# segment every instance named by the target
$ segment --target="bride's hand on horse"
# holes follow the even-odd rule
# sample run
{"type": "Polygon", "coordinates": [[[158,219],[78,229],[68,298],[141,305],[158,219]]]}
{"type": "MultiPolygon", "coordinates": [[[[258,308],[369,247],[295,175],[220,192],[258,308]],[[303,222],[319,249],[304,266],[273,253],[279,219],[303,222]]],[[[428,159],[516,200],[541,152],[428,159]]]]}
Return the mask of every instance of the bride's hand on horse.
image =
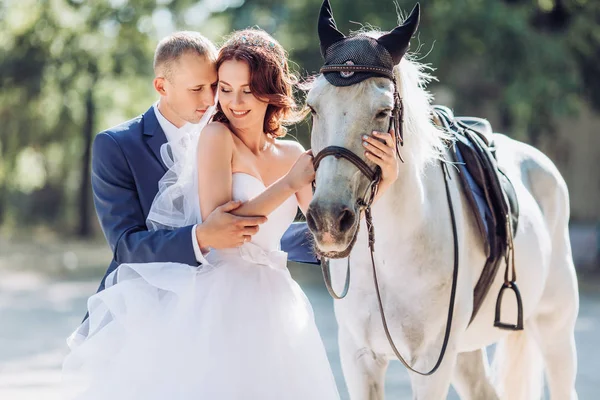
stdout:
{"type": "Polygon", "coordinates": [[[394,139],[394,131],[393,129],[388,133],[373,131],[373,136],[363,135],[363,145],[366,150],[365,153],[366,157],[380,167],[382,173],[378,192],[381,193],[391,185],[398,177],[399,160],[397,156],[396,147],[396,142],[394,139]]]}
{"type": "Polygon", "coordinates": [[[285,177],[290,187],[296,192],[308,185],[311,184],[315,177],[315,171],[313,163],[313,158],[312,151],[308,150],[301,154],[285,177]]]}

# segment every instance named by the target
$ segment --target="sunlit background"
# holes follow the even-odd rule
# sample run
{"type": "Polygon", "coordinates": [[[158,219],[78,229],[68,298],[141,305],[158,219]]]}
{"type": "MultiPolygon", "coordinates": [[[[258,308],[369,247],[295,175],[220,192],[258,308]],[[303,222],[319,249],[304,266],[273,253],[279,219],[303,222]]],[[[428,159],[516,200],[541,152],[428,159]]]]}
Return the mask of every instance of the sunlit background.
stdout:
{"type": "MultiPolygon", "coordinates": [[[[94,214],[89,177],[90,145],[96,133],[143,113],[157,98],[152,87],[152,55],[159,39],[176,30],[197,30],[219,45],[230,31],[257,25],[272,34],[286,48],[298,74],[305,79],[322,66],[315,23],[322,0],[111,0],[0,0],[0,399],[57,399],[60,363],[66,349],[64,340],[85,314],[85,299],[95,291],[111,257],[94,214]]],[[[423,62],[431,65],[438,80],[430,85],[436,103],[452,107],[456,114],[486,117],[497,131],[531,144],[545,152],[556,164],[569,185],[571,200],[571,235],[582,295],[577,337],[580,357],[578,383],[581,399],[593,399],[600,386],[595,376],[600,364],[599,341],[595,338],[600,332],[600,180],[598,164],[600,150],[600,0],[420,0],[422,11],[420,28],[409,49],[423,62]]],[[[339,29],[346,33],[369,25],[389,31],[398,23],[397,10],[410,11],[413,0],[330,0],[339,29]]],[[[342,394],[346,395],[340,372],[331,302],[322,286],[318,268],[291,265],[294,274],[312,299],[342,394]]],[[[407,374],[396,365],[389,373],[387,390],[391,398],[409,397],[407,374]]],[[[291,135],[308,147],[308,122],[291,129],[291,135]]]]}

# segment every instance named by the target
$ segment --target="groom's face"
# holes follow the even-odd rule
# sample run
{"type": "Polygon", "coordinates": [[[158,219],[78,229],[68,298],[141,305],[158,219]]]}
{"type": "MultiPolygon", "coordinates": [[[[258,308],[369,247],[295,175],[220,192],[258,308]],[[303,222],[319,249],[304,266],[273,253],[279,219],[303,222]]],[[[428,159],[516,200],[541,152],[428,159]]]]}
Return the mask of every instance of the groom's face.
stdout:
{"type": "Polygon", "coordinates": [[[198,123],[208,108],[214,104],[214,96],[217,79],[217,72],[214,63],[210,62],[206,57],[191,53],[186,53],[175,62],[171,72],[168,77],[163,79],[164,91],[161,98],[170,114],[167,118],[178,127],[182,126],[187,122],[198,123]]]}

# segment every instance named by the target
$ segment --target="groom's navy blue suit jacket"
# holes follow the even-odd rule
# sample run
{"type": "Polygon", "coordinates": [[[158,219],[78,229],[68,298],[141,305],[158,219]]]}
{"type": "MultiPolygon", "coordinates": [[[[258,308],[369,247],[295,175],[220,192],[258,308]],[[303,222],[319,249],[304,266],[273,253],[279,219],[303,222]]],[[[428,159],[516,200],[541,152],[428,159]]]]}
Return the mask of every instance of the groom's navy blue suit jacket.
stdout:
{"type": "MultiPolygon", "coordinates": [[[[171,230],[147,231],[146,219],[152,203],[158,191],[158,181],[167,172],[160,155],[160,148],[167,140],[151,106],[148,111],[141,116],[98,134],[94,140],[92,152],[92,185],[96,210],[102,229],[113,253],[113,259],[97,291],[104,290],[106,276],[123,263],[168,262],[177,262],[195,266],[199,264],[196,260],[192,242],[192,226],[171,230]]],[[[294,223],[283,236],[281,244],[282,250],[288,252],[289,259],[293,261],[313,263],[317,262],[309,243],[307,226],[303,223],[294,223]]]]}

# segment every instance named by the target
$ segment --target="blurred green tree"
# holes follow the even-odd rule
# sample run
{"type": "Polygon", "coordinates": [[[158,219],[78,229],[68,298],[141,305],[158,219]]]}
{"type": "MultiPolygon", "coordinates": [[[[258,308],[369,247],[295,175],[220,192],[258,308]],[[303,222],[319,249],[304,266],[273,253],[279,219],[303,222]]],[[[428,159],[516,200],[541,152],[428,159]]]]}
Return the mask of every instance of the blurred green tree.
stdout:
{"type": "Polygon", "coordinates": [[[129,116],[139,112],[141,102],[145,105],[152,96],[151,85],[147,80],[152,74],[152,58],[158,26],[173,24],[177,16],[183,14],[194,1],[171,1],[168,8],[148,0],[87,2],[72,0],[51,1],[0,1],[0,23],[3,27],[0,43],[0,116],[4,122],[0,139],[0,222],[6,215],[8,197],[19,203],[14,223],[23,224],[40,217],[72,218],[75,222],[77,235],[84,237],[90,235],[90,149],[94,133],[105,124],[109,114],[129,116]],[[45,213],[54,201],[61,203],[65,212],[45,213]],[[23,162],[18,162],[26,149],[38,155],[23,162]],[[35,161],[41,164],[40,179],[33,174],[35,161]],[[28,172],[25,177],[17,171],[19,164],[28,172]]]}
{"type": "MultiPolygon", "coordinates": [[[[316,73],[321,65],[316,25],[321,0],[101,0],[90,2],[79,0],[0,0],[0,117],[3,123],[0,129],[0,222],[19,225],[46,222],[63,231],[85,236],[90,234],[89,149],[94,133],[143,112],[155,98],[151,85],[153,48],[159,38],[176,29],[195,29],[217,41],[230,30],[257,25],[273,34],[289,52],[301,77],[316,73]]],[[[488,117],[498,124],[497,129],[535,144],[540,134],[551,134],[558,119],[576,112],[582,101],[600,108],[600,1],[591,0],[422,0],[422,21],[411,50],[433,67],[440,82],[431,86],[434,91],[442,86],[452,95],[454,108],[459,113],[488,117]]],[[[397,7],[392,0],[331,0],[338,27],[346,33],[367,24],[389,30],[398,23],[398,8],[408,12],[416,1],[400,0],[397,7]]],[[[300,124],[292,133],[308,146],[308,124],[300,124]]]]}
{"type": "MultiPolygon", "coordinates": [[[[540,133],[553,133],[553,127],[557,119],[575,113],[581,101],[588,101],[600,108],[600,7],[600,2],[588,0],[422,0],[421,22],[417,37],[413,40],[411,51],[418,51],[420,57],[434,68],[440,84],[451,90],[457,112],[483,116],[491,110],[497,110],[499,126],[513,137],[535,143],[540,133]]],[[[289,51],[292,59],[304,68],[303,72],[315,73],[321,65],[316,27],[321,0],[298,0],[283,2],[275,0],[246,1],[240,8],[226,11],[231,14],[233,28],[237,29],[256,24],[273,34],[289,51]]],[[[403,0],[396,2],[389,0],[331,0],[332,6],[338,27],[344,33],[371,26],[390,31],[398,22],[398,10],[409,12],[417,1],[403,0]]],[[[307,136],[305,128],[300,136],[307,136]]]]}

